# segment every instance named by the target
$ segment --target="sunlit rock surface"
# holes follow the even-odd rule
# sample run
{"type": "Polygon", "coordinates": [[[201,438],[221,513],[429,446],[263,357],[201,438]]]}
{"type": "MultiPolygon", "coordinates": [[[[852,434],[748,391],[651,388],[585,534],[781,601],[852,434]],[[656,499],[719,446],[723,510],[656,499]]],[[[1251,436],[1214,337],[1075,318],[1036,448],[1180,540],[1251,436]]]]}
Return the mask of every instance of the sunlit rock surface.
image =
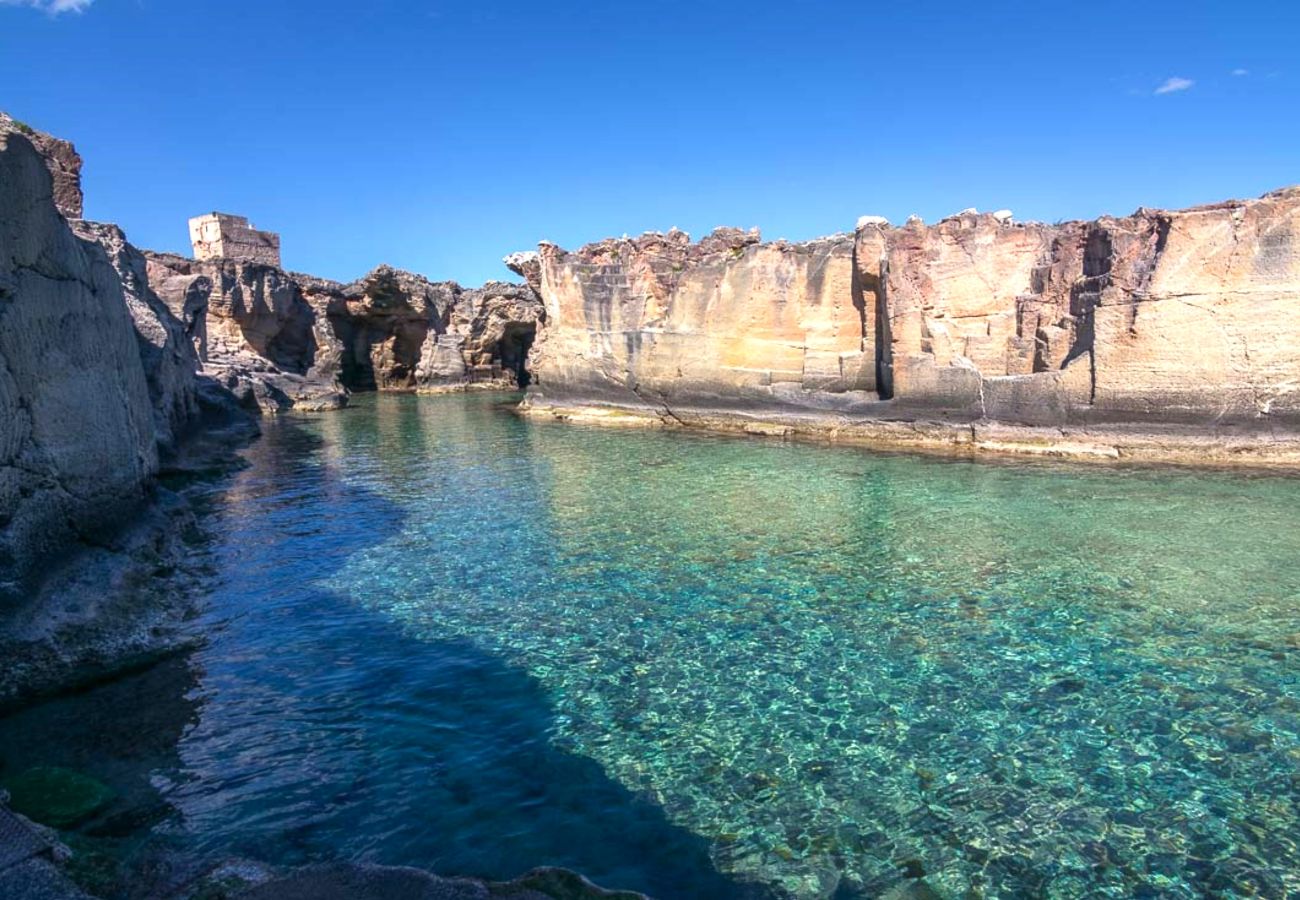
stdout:
{"type": "Polygon", "coordinates": [[[603,409],[655,415],[667,423],[835,433],[876,442],[1112,455],[1165,456],[1206,451],[1300,459],[1295,442],[1300,343],[1291,338],[1300,322],[1300,189],[1291,188],[1255,200],[1062,224],[1016,223],[1007,210],[985,215],[969,209],[928,227],[915,217],[897,229],[878,216],[863,216],[855,233],[799,244],[762,244],[756,233],[721,228],[695,245],[681,232],[605,241],[569,253],[551,244],[506,259],[542,296],[548,314],[531,365],[538,381],[527,402],[531,409],[598,420],[603,409]]]}
{"type": "Polygon", "coordinates": [[[345,406],[347,394],[339,380],[339,347],[331,332],[323,325],[331,304],[340,302],[340,285],[320,279],[295,276],[273,265],[236,259],[192,260],[176,255],[147,252],[150,283],[176,315],[183,316],[204,370],[230,389],[246,407],[266,414],[292,409],[315,411],[345,406]]]}
{"type": "Polygon", "coordinates": [[[52,196],[58,211],[69,220],[82,218],[83,212],[83,194],[81,184],[82,160],[72,143],[37,130],[0,111],[0,131],[20,133],[32,143],[40,155],[52,178],[52,196]]]}

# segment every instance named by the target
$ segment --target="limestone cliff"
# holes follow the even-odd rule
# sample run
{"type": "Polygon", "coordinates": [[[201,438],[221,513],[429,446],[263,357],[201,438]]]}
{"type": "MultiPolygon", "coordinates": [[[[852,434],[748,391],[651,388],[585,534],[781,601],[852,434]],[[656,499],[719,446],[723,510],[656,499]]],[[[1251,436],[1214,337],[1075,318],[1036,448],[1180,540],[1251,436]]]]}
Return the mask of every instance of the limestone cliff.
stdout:
{"type": "Polygon", "coordinates": [[[182,323],[149,286],[146,260],[142,253],[129,243],[121,229],[114,225],[78,220],[70,223],[74,233],[103,249],[122,289],[122,296],[133,324],[140,358],[145,374],[153,411],[155,436],[160,454],[175,453],[182,438],[199,417],[199,361],[182,323]]]}
{"type": "Polygon", "coordinates": [[[757,233],[722,228],[695,244],[681,231],[601,242],[571,254],[544,243],[536,260],[513,258],[517,271],[531,273],[546,308],[546,321],[529,364],[539,384],[533,399],[627,402],[663,406],[813,408],[830,404],[859,404],[875,400],[871,357],[864,347],[862,310],[853,302],[853,237],[845,234],[804,244],[761,244],[757,233]]]}
{"type": "Polygon", "coordinates": [[[150,286],[184,324],[204,368],[236,394],[248,407],[268,414],[291,409],[318,411],[344,406],[348,390],[415,391],[457,390],[470,387],[515,388],[525,377],[524,359],[543,308],[529,287],[494,282],[477,289],[465,289],[453,282],[432,282],[416,274],[384,266],[347,285],[254,262],[234,259],[193,260],[171,254],[147,253],[150,286]]]}
{"type": "Polygon", "coordinates": [[[307,276],[296,276],[272,265],[235,259],[195,260],[171,254],[146,252],[148,280],[152,288],[184,323],[204,371],[230,390],[246,408],[267,414],[290,409],[317,411],[345,406],[347,394],[339,380],[339,346],[331,331],[324,326],[330,309],[341,302],[341,285],[307,276]]]}
{"type": "Polygon", "coordinates": [[[1169,456],[1179,447],[1201,453],[1208,442],[1250,455],[1295,455],[1300,347],[1291,337],[1300,321],[1300,193],[1294,188],[1249,201],[1235,201],[1181,211],[1140,210],[1131,216],[1055,225],[1013,222],[1009,214],[967,211],[928,227],[916,219],[897,229],[879,218],[864,218],[855,233],[799,244],[760,244],[757,234],[722,229],[694,245],[680,232],[606,241],[569,253],[551,244],[506,259],[541,294],[548,315],[530,366],[537,380],[527,402],[534,411],[624,410],[679,423],[830,433],[883,443],[958,444],[1004,449],[1099,451],[1106,455],[1169,456]]]}
{"type": "Polygon", "coordinates": [[[172,650],[190,639],[183,624],[192,611],[189,586],[197,573],[187,566],[184,537],[194,524],[188,505],[156,483],[163,466],[184,465],[181,456],[198,452],[191,438],[205,428],[212,448],[246,439],[255,429],[223,391],[197,372],[198,361],[184,324],[149,287],[145,260],[117,227],[71,219],[75,210],[58,198],[60,166],[79,167],[56,155],[71,147],[0,117],[0,708],[32,695],[100,677],[172,650]]]}
{"type": "Polygon", "coordinates": [[[146,483],[159,467],[152,404],[133,326],[117,275],[99,244],[78,239],[54,205],[53,183],[41,156],[23,132],[0,128],[0,596],[16,597],[39,565],[69,541],[95,539],[144,499],[146,483]]]}
{"type": "Polygon", "coordinates": [[[526,377],[524,363],[542,308],[540,302],[526,286],[492,282],[479,289],[465,289],[454,282],[433,282],[414,274],[382,265],[345,289],[345,306],[332,315],[335,331],[344,343],[345,380],[361,389],[434,391],[469,387],[514,388],[526,377]]]}

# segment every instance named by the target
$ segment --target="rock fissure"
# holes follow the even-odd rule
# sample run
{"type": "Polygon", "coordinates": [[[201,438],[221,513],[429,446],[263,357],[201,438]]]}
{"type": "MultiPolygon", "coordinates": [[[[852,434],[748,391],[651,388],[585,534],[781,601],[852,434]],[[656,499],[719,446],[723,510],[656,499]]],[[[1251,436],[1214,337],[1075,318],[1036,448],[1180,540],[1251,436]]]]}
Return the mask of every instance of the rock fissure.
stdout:
{"type": "Polygon", "coordinates": [[[691,421],[799,413],[841,432],[840,419],[862,430],[875,421],[945,422],[971,418],[1035,428],[1167,428],[1226,424],[1300,428],[1300,397],[1285,387],[1300,368],[1300,348],[1284,336],[1300,327],[1300,256],[1293,228],[1277,226],[1300,215],[1300,193],[1282,190],[1257,200],[1235,201],[1184,211],[1140,210],[1131,216],[1086,222],[1008,224],[1008,217],[966,213],[929,227],[913,222],[899,229],[867,219],[852,238],[832,238],[801,245],[763,244],[756,234],[723,229],[694,244],[682,233],[644,237],[594,244],[570,253],[548,243],[529,259],[530,279],[552,316],[539,331],[534,368],[547,389],[530,401],[530,408],[635,405],[652,393],[691,421]],[[645,272],[670,272],[656,307],[625,303],[615,284],[636,284],[645,272]],[[628,372],[622,390],[596,375],[605,365],[628,372]],[[753,235],[739,254],[725,240],[733,234],[753,235]],[[598,281],[578,276],[596,262],[602,267],[598,281]]]}

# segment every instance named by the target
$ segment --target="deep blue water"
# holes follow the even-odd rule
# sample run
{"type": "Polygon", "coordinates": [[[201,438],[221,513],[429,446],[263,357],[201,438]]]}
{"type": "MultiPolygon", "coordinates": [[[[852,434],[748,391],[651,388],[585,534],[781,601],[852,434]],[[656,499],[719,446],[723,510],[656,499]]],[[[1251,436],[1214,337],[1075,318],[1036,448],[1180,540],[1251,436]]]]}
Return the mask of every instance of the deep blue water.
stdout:
{"type": "Polygon", "coordinates": [[[164,845],[212,856],[244,855],[284,863],[342,857],[506,878],[541,863],[577,868],[602,884],[672,898],[747,896],[874,897],[916,874],[946,897],[1284,896],[1300,888],[1300,479],[1274,474],[950,460],[800,444],[530,422],[501,409],[499,396],[367,397],[346,412],[269,424],[241,472],[200,490],[215,586],[206,606],[207,646],[151,672],[0,722],[0,755],[9,769],[52,763],[87,770],[118,788],[123,799],[82,832],[127,859],[164,845]]]}

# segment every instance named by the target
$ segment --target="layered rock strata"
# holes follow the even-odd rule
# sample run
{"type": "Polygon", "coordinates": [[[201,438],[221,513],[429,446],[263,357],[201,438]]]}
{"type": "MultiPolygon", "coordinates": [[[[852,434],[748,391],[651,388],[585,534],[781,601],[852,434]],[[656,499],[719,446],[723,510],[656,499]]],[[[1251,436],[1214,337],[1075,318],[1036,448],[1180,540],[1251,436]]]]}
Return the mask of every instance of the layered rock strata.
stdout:
{"type": "Polygon", "coordinates": [[[800,244],[760,242],[757,233],[722,228],[694,245],[681,231],[603,242],[570,253],[550,244],[506,260],[542,296],[547,315],[530,366],[537,380],[525,404],[534,412],[610,422],[647,417],[664,423],[832,436],[881,444],[1152,458],[1300,460],[1300,343],[1292,339],[1300,314],[1300,187],[1246,200],[1178,211],[1140,210],[1131,216],[1061,224],[1014,223],[1009,214],[962,213],[928,227],[916,219],[897,229],[875,216],[862,219],[856,232],[800,244]]]}

